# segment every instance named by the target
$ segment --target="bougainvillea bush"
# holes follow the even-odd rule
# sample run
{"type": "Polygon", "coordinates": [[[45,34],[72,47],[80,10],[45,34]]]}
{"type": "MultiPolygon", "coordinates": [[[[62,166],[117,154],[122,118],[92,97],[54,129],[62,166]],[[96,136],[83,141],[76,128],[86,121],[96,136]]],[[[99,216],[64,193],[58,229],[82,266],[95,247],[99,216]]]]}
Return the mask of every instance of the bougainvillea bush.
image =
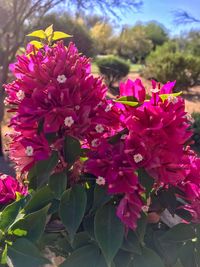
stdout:
{"type": "Polygon", "coordinates": [[[1,207],[0,228],[0,240],[1,264],[18,267],[28,266],[33,267],[42,266],[50,261],[44,255],[47,248],[63,259],[61,267],[189,267],[200,266],[200,160],[191,148],[191,118],[185,111],[185,105],[180,93],[173,93],[175,82],[168,82],[163,85],[153,81],[150,96],[140,80],[128,80],[120,85],[120,96],[115,100],[106,99],[107,88],[101,78],[92,76],[89,59],[79,53],[73,42],[66,48],[62,41],[53,42],[68,36],[63,33],[56,32],[50,27],[44,31],[40,30],[30,34],[41,40],[31,42],[23,55],[17,57],[17,61],[10,67],[16,79],[12,83],[5,85],[7,96],[6,101],[13,116],[10,122],[12,129],[10,148],[10,157],[15,164],[17,175],[16,179],[5,174],[0,175],[0,203],[1,207]]]}

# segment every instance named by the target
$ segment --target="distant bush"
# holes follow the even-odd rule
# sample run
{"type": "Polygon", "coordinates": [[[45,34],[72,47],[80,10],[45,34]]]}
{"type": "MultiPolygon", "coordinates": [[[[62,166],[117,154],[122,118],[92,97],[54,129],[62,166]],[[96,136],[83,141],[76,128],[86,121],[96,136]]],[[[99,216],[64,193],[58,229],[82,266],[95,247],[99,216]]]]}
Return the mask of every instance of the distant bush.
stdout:
{"type": "Polygon", "coordinates": [[[118,81],[122,78],[128,75],[130,68],[130,66],[128,62],[118,57],[111,55],[107,56],[105,56],[99,57],[96,61],[98,67],[101,74],[105,77],[106,82],[110,88],[111,87],[112,87],[114,83],[118,81]]]}
{"type": "Polygon", "coordinates": [[[196,151],[200,153],[200,113],[196,112],[195,111],[192,115],[192,117],[194,120],[193,125],[192,123],[192,128],[194,132],[193,136],[192,137],[192,138],[194,142],[194,144],[192,144],[192,148],[196,151]]]}
{"type": "Polygon", "coordinates": [[[146,61],[146,67],[144,68],[143,75],[147,78],[153,78],[160,81],[164,83],[167,81],[171,81],[176,80],[176,88],[179,90],[186,90],[190,87],[196,84],[200,81],[200,58],[196,57],[192,55],[187,55],[174,49],[170,49],[165,46],[159,47],[153,52],[149,55],[146,61]]]}

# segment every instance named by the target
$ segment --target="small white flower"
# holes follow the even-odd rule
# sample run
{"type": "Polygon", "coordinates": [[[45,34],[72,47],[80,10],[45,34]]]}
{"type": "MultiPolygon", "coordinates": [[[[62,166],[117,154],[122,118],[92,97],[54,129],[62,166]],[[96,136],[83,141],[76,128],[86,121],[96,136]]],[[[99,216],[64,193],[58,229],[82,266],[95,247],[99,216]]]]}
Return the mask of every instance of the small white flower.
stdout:
{"type": "Polygon", "coordinates": [[[142,161],[143,160],[143,156],[142,155],[138,153],[139,154],[135,154],[133,157],[135,162],[138,163],[142,161]]]}
{"type": "Polygon", "coordinates": [[[110,105],[109,103],[105,109],[105,113],[106,112],[110,111],[113,105],[110,103],[110,105]]]}
{"type": "Polygon", "coordinates": [[[157,93],[161,91],[157,88],[153,89],[151,89],[152,94],[153,93],[157,93]]]}
{"type": "Polygon", "coordinates": [[[76,109],[78,111],[80,108],[79,104],[78,106],[77,104],[75,107],[75,111],[76,109]]]}
{"type": "Polygon", "coordinates": [[[27,156],[33,156],[33,151],[34,151],[32,146],[27,146],[25,151],[27,156]]]}
{"type": "Polygon", "coordinates": [[[19,100],[23,100],[25,96],[25,93],[21,90],[19,90],[16,94],[16,95],[18,99],[19,100]]]}
{"type": "Polygon", "coordinates": [[[73,126],[71,125],[74,124],[74,121],[72,117],[73,116],[68,116],[70,117],[66,117],[64,121],[65,126],[69,127],[73,126]]]}
{"type": "Polygon", "coordinates": [[[104,131],[104,127],[100,124],[98,124],[97,126],[96,124],[95,130],[96,128],[96,132],[101,133],[104,131]]]}
{"type": "Polygon", "coordinates": [[[91,143],[92,147],[98,147],[98,146],[100,143],[99,139],[93,139],[91,143]]]}
{"type": "Polygon", "coordinates": [[[58,75],[57,80],[59,83],[65,83],[67,79],[65,75],[58,75]]]}
{"type": "Polygon", "coordinates": [[[167,100],[168,100],[169,103],[176,104],[178,102],[178,98],[174,96],[168,96],[167,100]]]}
{"type": "Polygon", "coordinates": [[[104,178],[100,176],[98,176],[97,180],[96,178],[96,183],[99,185],[105,185],[105,178],[104,178]]]}
{"type": "Polygon", "coordinates": [[[0,179],[3,180],[7,178],[7,176],[8,175],[4,174],[0,176],[0,179]]]}
{"type": "Polygon", "coordinates": [[[123,134],[120,139],[125,140],[128,135],[127,134],[123,134]]]}

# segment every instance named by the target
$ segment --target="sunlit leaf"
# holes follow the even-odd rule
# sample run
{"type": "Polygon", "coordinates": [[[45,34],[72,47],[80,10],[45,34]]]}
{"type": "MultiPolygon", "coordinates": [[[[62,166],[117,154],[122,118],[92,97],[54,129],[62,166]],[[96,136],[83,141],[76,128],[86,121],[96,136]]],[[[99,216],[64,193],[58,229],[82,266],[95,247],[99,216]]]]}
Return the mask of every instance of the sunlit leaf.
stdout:
{"type": "Polygon", "coordinates": [[[46,39],[47,36],[46,35],[44,31],[42,30],[38,30],[34,31],[26,36],[35,37],[37,37],[41,39],[46,39]]]}
{"type": "Polygon", "coordinates": [[[56,30],[53,34],[52,40],[55,41],[61,39],[72,37],[72,36],[63,32],[57,31],[56,30]]]}
{"type": "Polygon", "coordinates": [[[29,43],[33,45],[34,45],[35,48],[39,49],[43,47],[43,44],[41,42],[34,40],[29,43]]]}

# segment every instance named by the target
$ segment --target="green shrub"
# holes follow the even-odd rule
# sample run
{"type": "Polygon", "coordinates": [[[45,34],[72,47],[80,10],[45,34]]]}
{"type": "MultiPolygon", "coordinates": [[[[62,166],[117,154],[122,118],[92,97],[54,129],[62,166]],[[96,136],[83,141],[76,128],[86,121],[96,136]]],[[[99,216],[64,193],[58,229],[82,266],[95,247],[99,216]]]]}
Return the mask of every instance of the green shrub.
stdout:
{"type": "Polygon", "coordinates": [[[156,49],[156,51],[152,52],[147,59],[146,63],[146,67],[144,69],[143,73],[144,77],[148,78],[153,78],[163,83],[167,81],[171,81],[176,80],[176,88],[179,90],[186,90],[195,85],[200,81],[200,58],[196,57],[192,55],[188,55],[178,51],[175,49],[169,49],[165,46],[156,49]]]}
{"type": "Polygon", "coordinates": [[[130,68],[130,66],[128,62],[118,57],[111,55],[107,56],[103,56],[98,58],[96,62],[100,72],[105,78],[106,82],[110,88],[111,87],[112,87],[114,83],[118,81],[122,78],[128,75],[130,68]]]}
{"type": "Polygon", "coordinates": [[[192,117],[194,120],[193,125],[192,123],[192,128],[194,132],[193,136],[192,137],[192,138],[194,142],[194,144],[192,144],[192,147],[195,151],[200,153],[200,113],[196,112],[195,111],[192,115],[192,117]]]}

